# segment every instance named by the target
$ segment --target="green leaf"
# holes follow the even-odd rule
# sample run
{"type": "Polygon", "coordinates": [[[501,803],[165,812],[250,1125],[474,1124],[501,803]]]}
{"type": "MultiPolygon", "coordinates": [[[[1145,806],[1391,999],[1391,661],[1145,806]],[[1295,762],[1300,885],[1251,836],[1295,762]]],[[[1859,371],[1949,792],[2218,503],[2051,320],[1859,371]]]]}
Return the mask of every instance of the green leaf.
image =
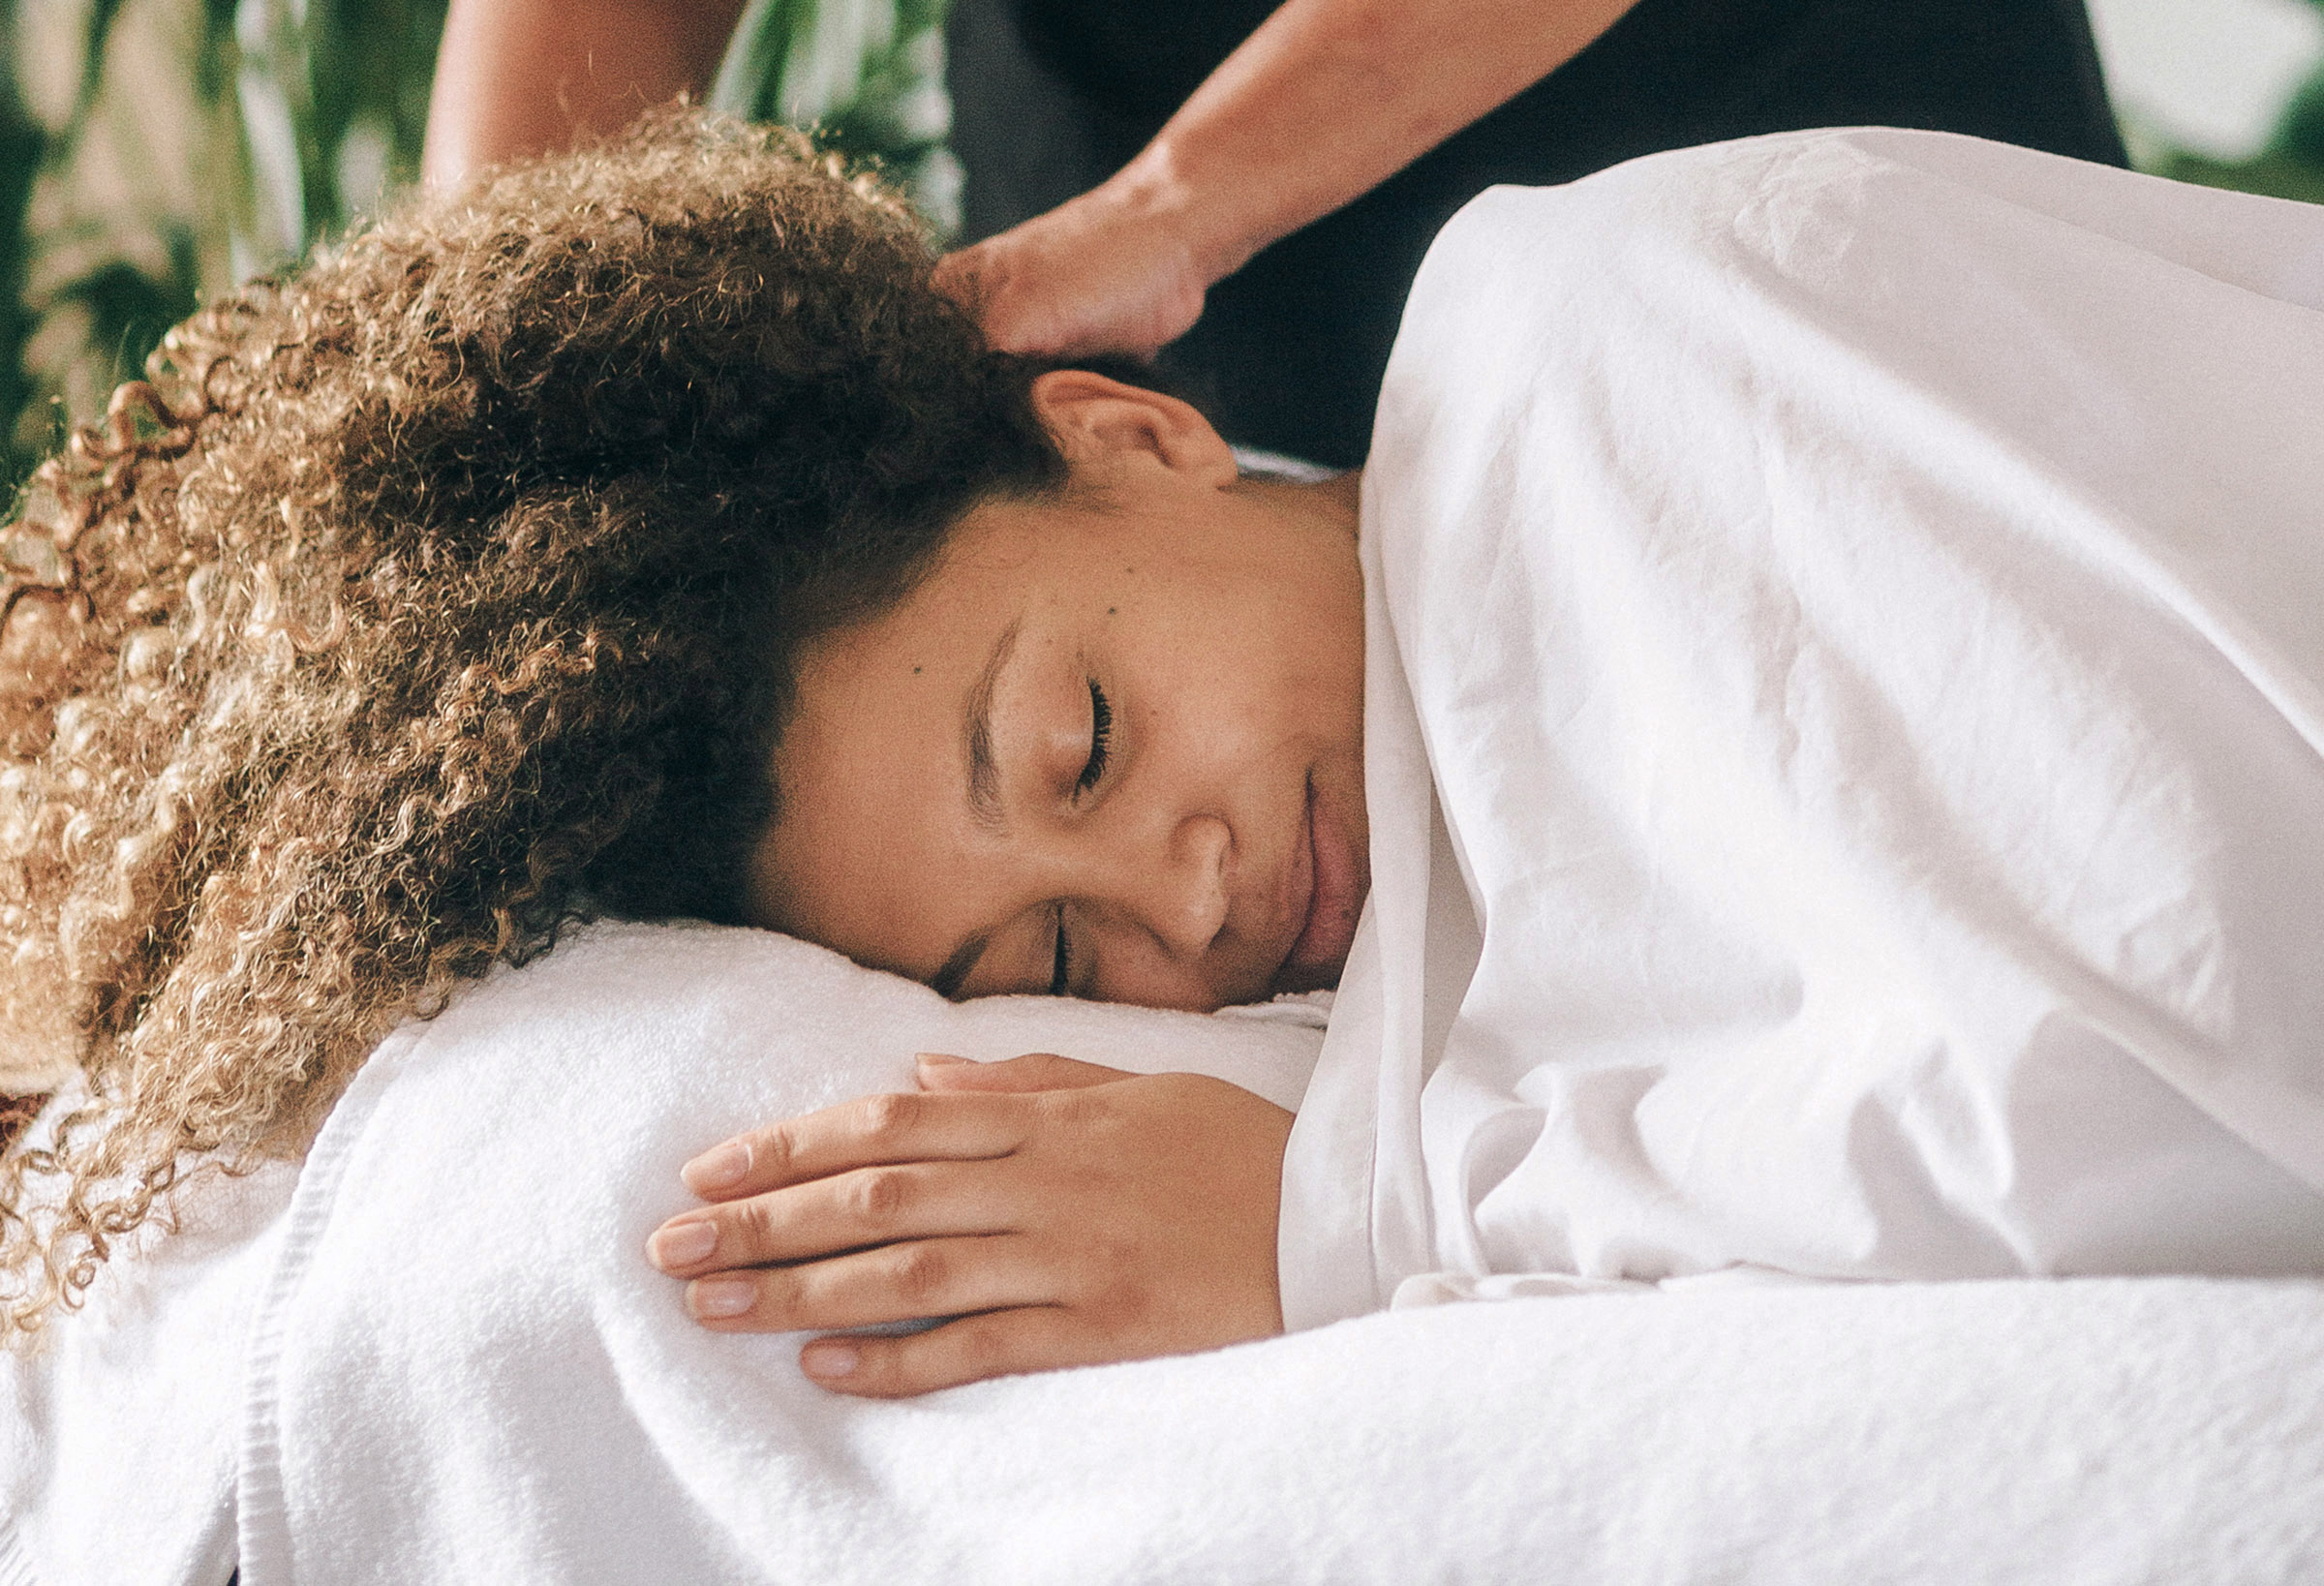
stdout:
{"type": "MultiPolygon", "coordinates": [[[[114,25],[121,12],[123,0],[93,0],[83,30],[81,71],[64,139],[67,143],[77,138],[93,107],[103,81],[105,60],[114,25]]],[[[13,50],[10,65],[13,73],[13,50]]]]}
{"type": "Polygon", "coordinates": [[[173,265],[169,276],[156,277],[124,259],[111,259],[64,286],[55,294],[57,303],[81,305],[89,315],[89,346],[111,353],[111,371],[107,387],[137,376],[168,328],[193,312],[196,304],[194,248],[191,230],[180,227],[169,238],[173,265]]]}
{"type": "Polygon", "coordinates": [[[776,122],[788,120],[788,108],[780,103],[782,86],[796,46],[809,40],[817,18],[817,0],[749,0],[712,84],[707,103],[713,107],[754,120],[776,122]]]}

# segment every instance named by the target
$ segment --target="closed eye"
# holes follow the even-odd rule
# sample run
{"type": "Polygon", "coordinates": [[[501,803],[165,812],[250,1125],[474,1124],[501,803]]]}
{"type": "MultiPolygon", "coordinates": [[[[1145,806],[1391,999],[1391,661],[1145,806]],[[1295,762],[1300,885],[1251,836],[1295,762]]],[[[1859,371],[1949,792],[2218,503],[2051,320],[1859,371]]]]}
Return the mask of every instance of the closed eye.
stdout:
{"type": "Polygon", "coordinates": [[[1077,798],[1094,789],[1103,777],[1108,763],[1113,712],[1101,686],[1093,679],[1088,682],[1092,725],[1090,753],[1076,783],[1075,794],[1077,798]]]}
{"type": "Polygon", "coordinates": [[[1068,939],[1063,921],[1062,904],[1055,909],[1055,940],[1053,974],[1048,995],[1062,996],[1069,994],[1071,963],[1068,939]]]}

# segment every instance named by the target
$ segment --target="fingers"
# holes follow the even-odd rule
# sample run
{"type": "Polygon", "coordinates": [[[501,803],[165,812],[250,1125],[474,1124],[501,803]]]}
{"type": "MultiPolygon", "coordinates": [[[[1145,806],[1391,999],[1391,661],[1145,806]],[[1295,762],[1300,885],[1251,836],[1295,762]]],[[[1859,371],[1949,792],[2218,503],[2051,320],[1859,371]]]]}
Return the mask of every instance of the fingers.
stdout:
{"type": "Polygon", "coordinates": [[[1147,358],[1188,329],[1200,316],[1209,277],[1200,272],[1177,217],[1161,215],[1101,188],[939,260],[933,284],[971,314],[996,351],[1067,356],[1115,353],[1147,358]]]}
{"type": "Polygon", "coordinates": [[[662,1225],[648,1240],[648,1258],[665,1273],[688,1278],[729,1268],[810,1260],[876,1244],[951,1235],[1013,1232],[1025,1204],[1022,1188],[999,1160],[888,1164],[859,1169],[683,1214],[662,1225]]]}
{"type": "Polygon", "coordinates": [[[983,308],[997,288],[1006,269],[1005,258],[996,256],[996,252],[981,243],[946,255],[937,261],[931,280],[935,290],[949,297],[974,317],[981,318],[983,308]]]}
{"type": "Polygon", "coordinates": [[[1023,1103],[1005,1096],[938,1096],[907,1092],[872,1095],[740,1135],[695,1157],[680,1170],[687,1187],[705,1199],[726,1201],[872,1164],[1001,1156],[1016,1148],[1025,1136],[1028,1117],[1023,1103]]]}
{"type": "Polygon", "coordinates": [[[817,1330],[851,1327],[1037,1304],[1048,1298],[1055,1278],[1021,1235],[1005,1234],[902,1242],[793,1266],[720,1273],[688,1284],[685,1301],[696,1320],[711,1330],[737,1332],[817,1330]]]}
{"type": "Polygon", "coordinates": [[[917,1058],[922,1090],[952,1092],[978,1091],[1019,1093],[1087,1087],[1135,1077],[1128,1072],[1042,1052],[996,1062],[975,1062],[944,1053],[919,1053],[917,1058]]]}
{"type": "Polygon", "coordinates": [[[994,1377],[1126,1357],[1117,1350],[1106,1350],[1067,1311],[1044,1304],[963,1316],[932,1330],[900,1338],[820,1338],[806,1345],[801,1354],[802,1370],[822,1387],[852,1395],[882,1398],[904,1397],[994,1377]]]}

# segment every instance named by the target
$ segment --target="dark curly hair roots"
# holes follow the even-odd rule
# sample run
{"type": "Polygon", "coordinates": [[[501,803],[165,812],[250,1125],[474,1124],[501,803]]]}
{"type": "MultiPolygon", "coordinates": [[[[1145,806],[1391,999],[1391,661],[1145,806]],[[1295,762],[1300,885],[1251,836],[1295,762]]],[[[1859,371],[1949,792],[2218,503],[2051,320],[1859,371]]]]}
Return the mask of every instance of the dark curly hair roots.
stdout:
{"type": "Polygon", "coordinates": [[[182,324],[95,427],[41,470],[0,549],[0,1041],[15,1061],[78,1073],[79,1101],[0,1167],[0,1333],[25,1335],[85,1289],[112,1247],[146,1221],[198,1161],[232,1168],[297,1152],[381,1035],[499,961],[522,961],[590,913],[736,920],[745,849],[774,813],[768,769],[798,646],[908,593],[962,514],[981,500],[1058,489],[1066,467],[1030,405],[1037,365],[989,351],[969,318],[932,289],[929,242],[902,206],[791,134],[672,109],[603,148],[535,164],[368,229],[288,280],[242,290],[182,324]]]}

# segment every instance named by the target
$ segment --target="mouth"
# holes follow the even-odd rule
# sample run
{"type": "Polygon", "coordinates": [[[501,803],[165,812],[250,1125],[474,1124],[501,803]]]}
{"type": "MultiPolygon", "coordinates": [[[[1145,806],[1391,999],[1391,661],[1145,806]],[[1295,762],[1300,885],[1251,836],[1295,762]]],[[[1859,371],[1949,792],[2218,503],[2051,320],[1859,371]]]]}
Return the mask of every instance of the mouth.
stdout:
{"type": "Polygon", "coordinates": [[[1310,777],[1300,846],[1294,855],[1295,887],[1303,879],[1305,896],[1300,931],[1275,978],[1276,991],[1317,990],[1335,985],[1355,936],[1364,896],[1367,868],[1356,850],[1346,828],[1328,806],[1320,801],[1310,777]]]}

